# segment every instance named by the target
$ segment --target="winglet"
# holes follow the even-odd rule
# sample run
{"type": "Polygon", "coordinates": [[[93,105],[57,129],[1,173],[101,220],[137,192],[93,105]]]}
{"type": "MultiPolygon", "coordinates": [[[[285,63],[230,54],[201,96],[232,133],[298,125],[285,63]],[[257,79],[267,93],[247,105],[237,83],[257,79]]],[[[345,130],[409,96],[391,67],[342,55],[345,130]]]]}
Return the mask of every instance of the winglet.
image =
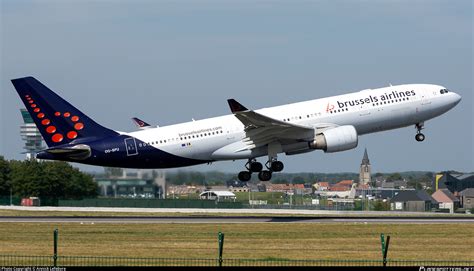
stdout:
{"type": "Polygon", "coordinates": [[[238,102],[234,99],[227,99],[228,103],[233,114],[234,113],[246,111],[248,111],[248,109],[244,106],[238,102]]]}
{"type": "Polygon", "coordinates": [[[140,128],[147,128],[151,126],[151,125],[142,120],[139,119],[135,117],[132,118],[132,119],[135,124],[140,128]]]}

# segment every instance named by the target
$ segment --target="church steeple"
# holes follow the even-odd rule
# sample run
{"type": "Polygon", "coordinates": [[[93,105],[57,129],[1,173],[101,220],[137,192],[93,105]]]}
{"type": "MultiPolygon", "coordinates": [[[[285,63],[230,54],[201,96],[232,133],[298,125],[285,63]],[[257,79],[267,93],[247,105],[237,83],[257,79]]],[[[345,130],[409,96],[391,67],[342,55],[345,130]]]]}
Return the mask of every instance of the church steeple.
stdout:
{"type": "Polygon", "coordinates": [[[370,165],[370,162],[368,157],[367,148],[365,148],[364,157],[363,155],[362,163],[360,164],[365,165],[370,165]]]}
{"type": "Polygon", "coordinates": [[[359,177],[359,184],[370,184],[371,180],[371,167],[366,147],[365,149],[362,161],[360,166],[359,177]]]}

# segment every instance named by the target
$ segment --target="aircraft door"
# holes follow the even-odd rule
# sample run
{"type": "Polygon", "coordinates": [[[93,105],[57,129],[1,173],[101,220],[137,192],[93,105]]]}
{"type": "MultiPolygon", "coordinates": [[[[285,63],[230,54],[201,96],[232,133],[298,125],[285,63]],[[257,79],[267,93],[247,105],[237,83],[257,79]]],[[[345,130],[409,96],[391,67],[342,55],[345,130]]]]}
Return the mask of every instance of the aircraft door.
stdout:
{"type": "Polygon", "coordinates": [[[137,145],[135,139],[136,138],[130,137],[132,138],[127,138],[124,140],[127,154],[127,156],[137,155],[138,153],[137,145]]]}

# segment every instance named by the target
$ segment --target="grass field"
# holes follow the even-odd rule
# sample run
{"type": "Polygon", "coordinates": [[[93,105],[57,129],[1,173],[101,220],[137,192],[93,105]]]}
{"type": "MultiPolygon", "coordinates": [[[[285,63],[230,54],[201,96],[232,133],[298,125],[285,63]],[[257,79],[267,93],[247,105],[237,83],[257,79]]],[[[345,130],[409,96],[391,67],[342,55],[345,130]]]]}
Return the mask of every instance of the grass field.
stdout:
{"type": "Polygon", "coordinates": [[[303,223],[287,224],[273,223],[233,224],[93,224],[65,223],[61,224],[37,223],[0,223],[0,254],[29,255],[51,255],[52,249],[53,230],[57,227],[59,231],[59,255],[121,256],[136,257],[164,257],[215,258],[217,254],[217,234],[220,230],[225,233],[224,257],[229,258],[330,259],[380,259],[380,232],[391,235],[389,258],[396,259],[474,260],[474,227],[470,224],[357,224],[353,223],[343,224],[307,224],[303,223]]]}

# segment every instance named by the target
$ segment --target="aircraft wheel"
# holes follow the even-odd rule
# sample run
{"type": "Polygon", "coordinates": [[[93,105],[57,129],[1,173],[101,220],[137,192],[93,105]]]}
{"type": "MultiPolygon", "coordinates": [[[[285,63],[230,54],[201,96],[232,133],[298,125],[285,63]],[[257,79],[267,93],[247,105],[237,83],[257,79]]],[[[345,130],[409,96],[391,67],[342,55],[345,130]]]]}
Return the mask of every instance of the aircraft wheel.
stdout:
{"type": "Polygon", "coordinates": [[[273,161],[271,164],[270,169],[274,172],[279,172],[283,170],[284,166],[284,164],[280,161],[273,161]]]}
{"type": "Polygon", "coordinates": [[[247,171],[240,171],[238,175],[238,179],[243,182],[246,182],[250,180],[251,178],[251,172],[247,171]]]}
{"type": "Polygon", "coordinates": [[[260,181],[268,181],[270,180],[272,176],[272,172],[267,170],[262,170],[264,171],[259,172],[258,177],[260,181]]]}
{"type": "Polygon", "coordinates": [[[415,137],[416,141],[421,142],[425,140],[425,135],[421,133],[417,133],[415,137]]]}

